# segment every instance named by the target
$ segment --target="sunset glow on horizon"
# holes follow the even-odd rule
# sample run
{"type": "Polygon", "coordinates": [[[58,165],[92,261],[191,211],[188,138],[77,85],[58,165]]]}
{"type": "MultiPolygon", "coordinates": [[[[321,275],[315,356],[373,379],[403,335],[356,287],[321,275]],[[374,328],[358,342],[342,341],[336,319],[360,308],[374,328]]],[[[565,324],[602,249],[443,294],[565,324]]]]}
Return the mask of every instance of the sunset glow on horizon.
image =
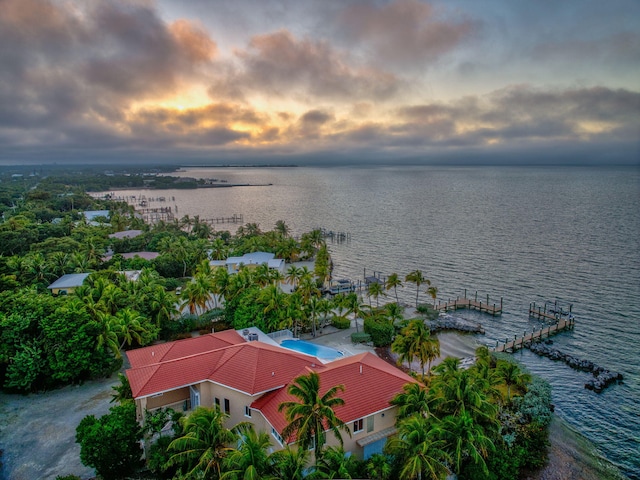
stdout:
{"type": "Polygon", "coordinates": [[[640,114],[640,4],[632,0],[548,2],[473,1],[297,1],[271,2],[194,0],[190,2],[119,0],[112,1],[0,0],[0,164],[63,162],[205,160],[209,162],[237,161],[342,162],[464,161],[479,156],[508,162],[514,154],[547,156],[548,162],[638,163],[640,114]]]}

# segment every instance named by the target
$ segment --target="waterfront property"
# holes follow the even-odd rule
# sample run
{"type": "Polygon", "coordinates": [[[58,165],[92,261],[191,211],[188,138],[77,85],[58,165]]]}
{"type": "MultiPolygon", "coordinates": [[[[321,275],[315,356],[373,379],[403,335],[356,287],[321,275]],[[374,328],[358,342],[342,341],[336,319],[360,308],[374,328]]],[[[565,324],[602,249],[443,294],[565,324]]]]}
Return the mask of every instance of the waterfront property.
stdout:
{"type": "Polygon", "coordinates": [[[252,252],[239,257],[230,257],[225,260],[214,260],[210,261],[211,266],[223,266],[227,268],[229,274],[237,273],[242,266],[253,267],[263,264],[268,265],[269,269],[276,270],[283,274],[285,273],[285,260],[275,258],[275,254],[267,252],[252,252]]]}
{"type": "Polygon", "coordinates": [[[88,273],[79,273],[77,274],[66,274],[61,277],[47,287],[51,291],[53,295],[60,295],[71,294],[78,287],[82,285],[84,281],[90,274],[88,273]]]}
{"type": "MultiPolygon", "coordinates": [[[[287,441],[280,436],[287,423],[283,412],[278,412],[278,407],[283,401],[296,400],[288,392],[288,386],[299,376],[314,372],[319,375],[322,392],[341,383],[345,388],[339,395],[345,403],[335,409],[335,413],[350,428],[351,436],[343,435],[345,451],[365,459],[382,450],[387,438],[395,432],[396,408],[389,403],[405,384],[414,380],[400,370],[368,352],[325,363],[319,358],[282,347],[262,333],[253,328],[247,332],[225,331],[126,352],[132,367],[126,371],[131,387],[139,421],[143,420],[145,412],[167,407],[187,413],[198,406],[216,406],[229,415],[227,422],[229,427],[243,421],[250,421],[257,429],[270,433],[274,450],[282,449],[287,441]]],[[[329,434],[328,445],[336,445],[337,441],[329,434]]]]}

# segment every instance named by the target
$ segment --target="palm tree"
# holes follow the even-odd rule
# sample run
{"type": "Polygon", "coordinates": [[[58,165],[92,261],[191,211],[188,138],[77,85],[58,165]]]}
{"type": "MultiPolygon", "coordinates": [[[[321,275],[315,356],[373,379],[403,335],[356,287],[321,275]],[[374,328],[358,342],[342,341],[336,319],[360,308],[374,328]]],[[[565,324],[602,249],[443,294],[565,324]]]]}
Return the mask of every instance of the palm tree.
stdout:
{"type": "Polygon", "coordinates": [[[438,290],[438,288],[434,286],[430,286],[427,290],[427,292],[431,297],[434,301],[434,309],[436,306],[436,302],[438,290]]]}
{"type": "Polygon", "coordinates": [[[396,323],[395,322],[403,319],[404,317],[403,312],[404,314],[404,308],[397,303],[393,302],[385,305],[384,307],[387,316],[392,323],[396,323]]]}
{"type": "Polygon", "coordinates": [[[221,480],[268,480],[276,477],[268,474],[269,468],[268,450],[271,445],[270,440],[270,436],[264,432],[256,432],[252,424],[248,423],[241,423],[233,428],[233,432],[239,436],[238,446],[230,451],[224,459],[224,471],[220,477],[221,480]]]}
{"type": "Polygon", "coordinates": [[[397,335],[391,346],[391,350],[398,355],[397,363],[399,366],[405,363],[409,364],[408,365],[409,375],[412,371],[412,363],[415,356],[415,352],[413,350],[413,344],[410,338],[405,335],[401,334],[397,335]]]}
{"type": "Polygon", "coordinates": [[[224,421],[228,417],[217,408],[198,407],[187,417],[183,417],[183,435],[169,443],[168,450],[177,452],[170,457],[167,465],[183,465],[190,469],[187,473],[188,477],[200,475],[206,477],[213,476],[220,477],[225,458],[233,449],[229,446],[238,439],[238,435],[230,430],[224,427],[224,421]]]}
{"type": "Polygon", "coordinates": [[[226,267],[218,267],[214,269],[212,276],[213,282],[213,290],[215,305],[217,309],[217,300],[218,296],[225,296],[229,282],[230,276],[226,267]]]}
{"type": "Polygon", "coordinates": [[[346,295],[335,297],[342,300],[342,304],[347,310],[346,315],[353,314],[356,328],[356,332],[358,332],[358,319],[362,313],[362,307],[358,296],[356,292],[351,292],[346,295]]]}
{"type": "Polygon", "coordinates": [[[144,345],[145,339],[149,332],[148,331],[143,324],[145,322],[146,318],[137,312],[129,308],[126,308],[116,312],[115,319],[118,331],[118,336],[121,340],[120,350],[126,344],[130,346],[135,339],[139,345],[144,345]]]}
{"type": "Polygon", "coordinates": [[[374,453],[367,461],[365,467],[368,478],[378,480],[386,480],[390,478],[392,472],[390,462],[388,458],[384,455],[379,453],[374,453]]]}
{"type": "Polygon", "coordinates": [[[423,274],[421,270],[416,270],[406,275],[405,280],[416,285],[416,309],[418,306],[419,294],[421,285],[424,284],[430,285],[431,283],[423,274]]]}
{"type": "Polygon", "coordinates": [[[271,470],[275,477],[282,480],[303,480],[310,455],[308,449],[300,448],[291,449],[289,445],[285,445],[284,449],[275,452],[268,457],[271,464],[271,470]]]}
{"type": "Polygon", "coordinates": [[[175,296],[168,292],[160,285],[155,285],[150,293],[150,300],[149,305],[151,309],[150,314],[151,318],[155,318],[155,322],[158,327],[171,320],[178,312],[175,301],[175,296]]]}
{"type": "Polygon", "coordinates": [[[207,304],[210,300],[215,289],[213,277],[202,273],[196,273],[193,278],[185,287],[182,293],[183,304],[188,305],[190,314],[201,313],[207,309],[207,304]]]}
{"type": "Polygon", "coordinates": [[[302,375],[296,378],[288,388],[288,393],[298,399],[296,400],[282,402],[278,407],[278,411],[285,411],[285,418],[289,423],[282,432],[282,437],[289,439],[295,434],[300,448],[307,449],[313,445],[316,460],[321,457],[323,448],[326,442],[326,435],[325,428],[333,433],[342,447],[343,442],[340,430],[352,435],[346,424],[335,415],[334,408],[345,404],[344,400],[337,396],[338,392],[344,391],[344,385],[337,385],[330,388],[321,396],[320,391],[320,376],[315,372],[311,372],[307,375],[302,375]]]}
{"type": "Polygon", "coordinates": [[[112,316],[107,313],[99,311],[95,311],[96,319],[100,329],[97,338],[96,350],[100,350],[104,348],[108,349],[114,354],[115,358],[120,359],[121,355],[118,334],[120,330],[116,322],[112,316]]]}
{"type": "Polygon", "coordinates": [[[276,311],[283,307],[284,302],[285,294],[281,291],[279,287],[274,285],[268,285],[260,291],[259,298],[261,303],[265,305],[263,312],[266,314],[272,311],[276,311]]]}
{"type": "Polygon", "coordinates": [[[439,426],[433,419],[428,419],[419,415],[413,415],[400,422],[397,435],[389,439],[387,446],[389,452],[399,458],[400,468],[399,475],[401,479],[422,479],[429,478],[435,480],[440,480],[449,472],[446,463],[450,462],[450,457],[446,451],[446,442],[440,439],[441,433],[439,426]]]}
{"type": "Polygon", "coordinates": [[[223,260],[227,258],[228,254],[228,247],[224,240],[220,238],[216,238],[210,245],[210,256],[212,260],[223,260]]]}
{"type": "Polygon", "coordinates": [[[397,287],[401,287],[403,285],[397,273],[392,273],[387,279],[385,285],[386,290],[390,290],[393,287],[396,299],[396,303],[399,303],[397,291],[397,287]]]}
{"type": "Polygon", "coordinates": [[[323,454],[321,458],[317,459],[316,464],[317,472],[325,478],[331,479],[335,478],[342,479],[352,479],[357,473],[358,465],[354,456],[347,456],[343,447],[329,447],[323,454]]]}
{"type": "Polygon", "coordinates": [[[499,361],[497,368],[497,372],[498,376],[507,387],[507,404],[511,404],[511,387],[514,386],[520,387],[531,381],[531,376],[527,373],[522,371],[517,364],[509,361],[499,361]]]}
{"type": "Polygon", "coordinates": [[[497,408],[489,399],[491,392],[488,383],[475,375],[473,371],[460,369],[454,370],[450,368],[455,364],[447,365],[446,360],[435,369],[440,374],[434,377],[432,385],[435,393],[434,402],[435,409],[440,413],[441,417],[449,415],[458,416],[465,414],[469,415],[473,421],[490,429],[497,428],[497,408]]]}
{"type": "Polygon", "coordinates": [[[320,291],[317,286],[317,284],[314,279],[312,273],[307,270],[306,267],[303,267],[302,274],[298,288],[298,291],[302,297],[303,303],[307,303],[311,297],[316,297],[320,295],[320,291]]]}
{"type": "Polygon", "coordinates": [[[429,371],[431,362],[440,355],[439,341],[436,337],[432,337],[429,329],[422,319],[413,319],[403,329],[392,346],[393,351],[403,356],[403,360],[408,360],[410,364],[413,359],[417,358],[420,363],[423,377],[425,373],[425,364],[429,364],[429,371]],[[396,350],[393,350],[395,345],[396,350]]]}
{"type": "Polygon", "coordinates": [[[380,295],[384,296],[385,295],[384,291],[383,284],[378,282],[373,282],[368,284],[368,295],[370,298],[372,297],[376,299],[376,308],[380,307],[379,306],[378,300],[380,295]]]}
{"type": "Polygon", "coordinates": [[[397,422],[414,415],[420,415],[426,417],[430,415],[429,403],[431,401],[428,390],[420,383],[415,382],[404,384],[402,392],[397,394],[389,403],[398,407],[397,422]]]}
{"type": "Polygon", "coordinates": [[[291,284],[293,289],[295,289],[302,275],[302,269],[292,264],[287,270],[285,280],[290,284],[291,284]]]}
{"type": "Polygon", "coordinates": [[[290,227],[282,220],[278,220],[276,223],[275,227],[275,231],[279,233],[281,236],[285,237],[289,236],[290,231],[290,227]]]}
{"type": "Polygon", "coordinates": [[[456,474],[460,473],[463,463],[469,460],[476,464],[480,464],[485,474],[488,470],[485,461],[490,451],[496,450],[491,440],[485,433],[482,427],[476,423],[468,412],[464,412],[459,415],[451,415],[446,417],[442,422],[443,437],[447,443],[447,450],[452,452],[452,465],[456,474]]]}

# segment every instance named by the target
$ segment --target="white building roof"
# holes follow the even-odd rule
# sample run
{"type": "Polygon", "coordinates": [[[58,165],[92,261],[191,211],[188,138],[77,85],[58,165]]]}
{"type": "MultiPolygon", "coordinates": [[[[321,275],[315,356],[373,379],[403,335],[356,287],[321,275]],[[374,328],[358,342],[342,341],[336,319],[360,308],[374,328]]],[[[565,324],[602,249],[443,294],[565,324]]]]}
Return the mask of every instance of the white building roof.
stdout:
{"type": "Polygon", "coordinates": [[[226,262],[228,264],[237,264],[241,263],[246,265],[259,264],[267,263],[275,257],[275,254],[266,252],[253,252],[244,255],[240,257],[229,257],[226,262]]]}
{"type": "Polygon", "coordinates": [[[81,273],[79,274],[66,274],[61,277],[47,287],[49,289],[57,289],[74,288],[82,285],[84,281],[90,274],[88,273],[81,273]]]}

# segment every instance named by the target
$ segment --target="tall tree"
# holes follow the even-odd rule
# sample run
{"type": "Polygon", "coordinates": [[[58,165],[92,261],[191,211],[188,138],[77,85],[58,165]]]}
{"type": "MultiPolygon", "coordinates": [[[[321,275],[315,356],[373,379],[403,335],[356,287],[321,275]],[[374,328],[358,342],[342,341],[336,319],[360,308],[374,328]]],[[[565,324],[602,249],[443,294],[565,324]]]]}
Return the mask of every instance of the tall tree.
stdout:
{"type": "Polygon", "coordinates": [[[373,282],[368,285],[368,295],[370,299],[375,297],[376,301],[376,309],[379,305],[379,297],[385,295],[383,286],[381,283],[377,282],[373,282]]]}
{"type": "Polygon", "coordinates": [[[441,432],[437,422],[419,415],[413,415],[399,422],[397,435],[391,438],[387,445],[388,451],[397,457],[400,465],[399,478],[404,479],[427,479],[442,480],[448,472],[446,465],[451,459],[446,450],[446,442],[440,439],[441,432]]]}
{"type": "Polygon", "coordinates": [[[399,303],[397,291],[397,287],[401,287],[403,284],[398,274],[397,273],[392,273],[387,279],[386,278],[385,287],[387,291],[393,288],[396,300],[396,303],[399,303]]]}
{"type": "Polygon", "coordinates": [[[275,452],[268,457],[271,464],[271,471],[275,477],[281,480],[302,480],[305,476],[305,472],[309,458],[309,450],[302,448],[292,448],[288,445],[285,445],[284,449],[275,452]]]}
{"type": "Polygon", "coordinates": [[[531,376],[527,373],[522,371],[516,363],[503,360],[497,364],[497,372],[498,376],[507,387],[507,404],[511,404],[511,386],[521,387],[531,381],[531,376]]]}
{"type": "Polygon", "coordinates": [[[183,418],[183,435],[169,443],[168,450],[177,452],[170,457],[168,464],[182,466],[187,469],[187,475],[195,477],[199,474],[205,478],[213,476],[217,477],[221,475],[225,459],[232,450],[230,445],[237,441],[238,435],[225,427],[224,422],[227,416],[217,408],[198,407],[188,416],[183,418]]]}
{"type": "Polygon", "coordinates": [[[481,426],[475,422],[468,412],[464,412],[459,415],[451,415],[444,418],[442,423],[443,437],[447,443],[447,451],[451,452],[453,470],[456,474],[460,473],[464,462],[470,461],[481,466],[483,471],[487,473],[488,471],[485,460],[488,456],[489,452],[495,449],[494,444],[481,426]]]}
{"type": "Polygon", "coordinates": [[[269,473],[270,467],[270,463],[268,457],[268,450],[271,445],[269,433],[261,432],[256,432],[252,424],[248,423],[243,423],[233,427],[233,432],[238,435],[238,443],[235,449],[230,450],[224,461],[224,471],[220,477],[221,480],[268,480],[276,478],[269,473]]]}
{"type": "Polygon", "coordinates": [[[418,306],[419,294],[420,290],[420,286],[424,284],[430,285],[431,283],[423,274],[422,270],[416,270],[406,275],[405,281],[416,284],[416,309],[418,306]]]}
{"type": "Polygon", "coordinates": [[[423,384],[416,382],[408,383],[403,386],[403,391],[397,394],[390,402],[390,404],[398,407],[397,423],[404,419],[414,415],[419,415],[424,417],[428,417],[430,413],[430,408],[429,406],[431,399],[428,391],[423,384]]]}
{"type": "Polygon", "coordinates": [[[285,418],[289,423],[281,433],[284,438],[289,439],[295,434],[300,448],[307,449],[313,445],[316,460],[320,458],[326,441],[326,430],[332,432],[342,447],[343,441],[340,432],[341,430],[351,435],[350,429],[336,415],[333,408],[344,405],[344,400],[337,396],[340,391],[344,391],[344,385],[337,385],[328,389],[324,394],[320,395],[320,376],[315,372],[311,372],[307,375],[302,375],[296,378],[288,388],[288,393],[298,400],[285,401],[278,406],[278,411],[285,411],[285,418]]]}
{"type": "Polygon", "coordinates": [[[141,465],[140,459],[142,454],[140,443],[142,433],[136,418],[136,406],[131,400],[110,408],[110,413],[99,418],[92,415],[83,418],[76,430],[76,442],[80,444],[80,457],[83,464],[95,468],[99,476],[106,480],[127,478],[137,470],[141,465]]]}

